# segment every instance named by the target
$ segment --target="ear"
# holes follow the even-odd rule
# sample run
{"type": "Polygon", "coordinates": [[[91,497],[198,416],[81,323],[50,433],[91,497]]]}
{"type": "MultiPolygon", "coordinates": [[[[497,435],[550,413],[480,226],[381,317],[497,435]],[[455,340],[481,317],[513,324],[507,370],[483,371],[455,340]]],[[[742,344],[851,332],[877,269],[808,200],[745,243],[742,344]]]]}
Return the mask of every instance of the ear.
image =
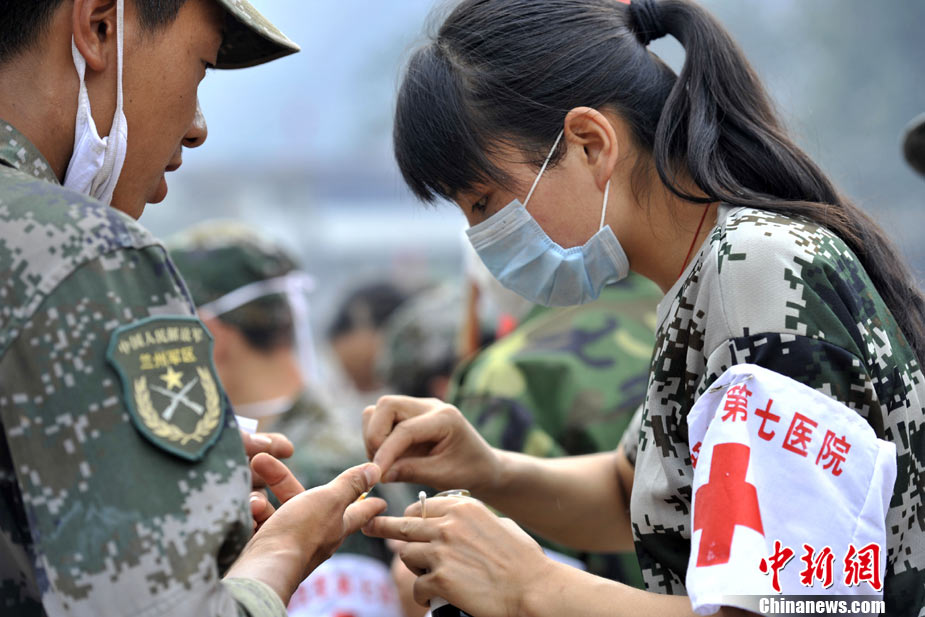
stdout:
{"type": "Polygon", "coordinates": [[[199,315],[204,324],[208,328],[214,339],[213,348],[213,356],[217,365],[222,365],[230,358],[232,358],[240,352],[244,343],[243,337],[239,331],[234,327],[225,323],[218,318],[210,314],[199,313],[199,315]]]}
{"type": "Polygon", "coordinates": [[[72,17],[74,41],[78,49],[86,60],[88,69],[98,72],[104,71],[110,58],[115,58],[115,52],[117,16],[117,4],[115,0],[74,0],[72,17]]]}
{"type": "Polygon", "coordinates": [[[594,177],[596,183],[602,191],[614,172],[619,155],[619,145],[616,132],[609,119],[603,114],[595,109],[587,107],[578,107],[569,111],[564,122],[564,137],[567,143],[581,146],[584,159],[594,177]]]}

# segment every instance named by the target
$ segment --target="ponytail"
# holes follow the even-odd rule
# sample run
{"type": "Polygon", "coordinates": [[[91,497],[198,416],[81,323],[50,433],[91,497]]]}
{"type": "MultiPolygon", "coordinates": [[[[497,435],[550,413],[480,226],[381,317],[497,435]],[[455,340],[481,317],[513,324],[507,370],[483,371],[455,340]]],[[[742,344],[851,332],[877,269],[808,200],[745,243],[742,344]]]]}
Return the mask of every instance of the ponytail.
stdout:
{"type": "Polygon", "coordinates": [[[659,23],[658,31],[673,35],[686,50],[684,66],[664,105],[655,135],[653,154],[658,174],[668,189],[685,200],[703,203],[718,201],[809,219],[838,235],[857,256],[921,362],[925,355],[925,301],[903,259],[880,227],[870,217],[839,192],[819,167],[791,140],[775,115],[773,107],[759,80],[738,45],[710,14],[690,0],[634,0],[629,9],[634,27],[652,29],[651,22],[659,23]],[[692,195],[678,188],[676,179],[682,171],[687,173],[707,198],[692,195]]]}

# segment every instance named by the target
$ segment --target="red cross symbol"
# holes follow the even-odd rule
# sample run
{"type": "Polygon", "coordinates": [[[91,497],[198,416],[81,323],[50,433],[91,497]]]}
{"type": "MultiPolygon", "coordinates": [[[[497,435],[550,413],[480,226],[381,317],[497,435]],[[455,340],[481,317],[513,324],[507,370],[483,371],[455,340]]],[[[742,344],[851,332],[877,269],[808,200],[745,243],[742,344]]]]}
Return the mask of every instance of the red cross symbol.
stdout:
{"type": "Polygon", "coordinates": [[[763,534],[756,488],[745,481],[751,448],[739,443],[725,443],[714,445],[710,470],[709,482],[698,489],[695,496],[694,531],[702,529],[697,566],[706,566],[728,563],[735,525],[745,525],[763,534]]]}

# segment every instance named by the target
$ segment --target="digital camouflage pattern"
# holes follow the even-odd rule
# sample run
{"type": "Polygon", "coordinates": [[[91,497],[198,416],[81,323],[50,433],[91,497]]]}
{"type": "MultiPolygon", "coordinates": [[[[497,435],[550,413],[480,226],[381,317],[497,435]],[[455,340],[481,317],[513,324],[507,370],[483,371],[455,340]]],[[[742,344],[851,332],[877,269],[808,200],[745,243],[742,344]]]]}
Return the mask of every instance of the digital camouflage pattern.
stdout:
{"type": "MultiPolygon", "coordinates": [[[[615,449],[635,411],[644,401],[649,365],[654,343],[655,307],[662,294],[655,285],[635,273],[623,281],[605,288],[596,302],[568,308],[535,307],[513,332],[491,345],[457,372],[449,398],[493,446],[543,457],[587,454],[615,449]]],[[[591,572],[642,586],[635,558],[632,554],[615,559],[597,555],[581,555],[591,572]]],[[[563,547],[546,543],[550,548],[567,553],[563,547]]]]}
{"type": "Polygon", "coordinates": [[[699,396],[730,366],[743,363],[757,364],[816,389],[857,411],[881,438],[896,444],[898,475],[886,522],[887,560],[884,595],[889,615],[925,615],[925,410],[925,384],[918,361],[856,256],[841,239],[814,223],[752,209],[723,207],[711,236],[659,306],[656,348],[639,432],[628,433],[622,442],[636,468],[631,510],[637,553],[649,591],[682,595],[690,550],[692,469],[688,439],[687,414],[699,396]]]}
{"type": "MultiPolygon", "coordinates": [[[[258,581],[219,579],[251,536],[249,469],[232,413],[224,412],[217,439],[198,462],[188,461],[145,437],[131,420],[126,391],[106,354],[116,329],[151,318],[192,317],[192,306],[180,278],[162,246],[135,221],[112,208],[61,187],[40,153],[9,124],[0,124],[0,404],[0,614],[21,616],[188,615],[283,615],[284,607],[273,591],[258,581]]],[[[175,372],[185,371],[165,350],[172,336],[165,331],[163,340],[154,339],[154,348],[175,372]]],[[[174,425],[195,412],[179,401],[173,412],[174,425]]],[[[189,403],[206,402],[191,389],[184,396],[189,403]]],[[[166,401],[153,396],[163,419],[166,401]]]]}

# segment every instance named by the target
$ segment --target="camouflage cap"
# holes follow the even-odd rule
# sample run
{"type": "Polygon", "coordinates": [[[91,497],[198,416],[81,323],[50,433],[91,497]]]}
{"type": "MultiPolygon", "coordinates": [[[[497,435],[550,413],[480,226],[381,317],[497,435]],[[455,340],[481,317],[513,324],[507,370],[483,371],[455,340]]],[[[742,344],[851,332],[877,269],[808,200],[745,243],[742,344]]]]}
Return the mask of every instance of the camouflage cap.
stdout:
{"type": "Polygon", "coordinates": [[[910,166],[921,174],[925,175],[925,112],[914,119],[907,128],[904,136],[903,149],[905,157],[910,166]]]}
{"type": "Polygon", "coordinates": [[[215,0],[226,10],[225,36],[219,52],[216,68],[223,69],[244,68],[261,64],[298,52],[300,48],[259,12],[246,0],[215,0]]]}
{"type": "MultiPolygon", "coordinates": [[[[214,306],[215,301],[230,300],[229,294],[247,292],[247,288],[265,282],[279,282],[280,277],[295,275],[299,269],[294,259],[282,248],[240,223],[227,221],[211,221],[195,226],[168,240],[167,244],[171,257],[184,279],[197,307],[214,306]]],[[[226,310],[217,313],[222,322],[238,327],[253,346],[263,349],[270,349],[280,345],[291,345],[294,341],[296,325],[290,298],[285,290],[279,289],[234,303],[226,310]]]]}
{"type": "Polygon", "coordinates": [[[401,394],[412,396],[430,396],[429,383],[433,377],[444,376],[449,377],[455,364],[457,353],[457,339],[463,316],[462,290],[458,283],[454,285],[448,284],[426,289],[407,300],[390,316],[383,329],[384,345],[377,361],[377,371],[384,381],[401,394]]]}
{"type": "Polygon", "coordinates": [[[190,228],[170,238],[166,242],[170,255],[186,282],[195,304],[202,306],[248,284],[280,277],[298,269],[296,261],[286,250],[239,222],[225,221],[209,221],[190,228]]]}

